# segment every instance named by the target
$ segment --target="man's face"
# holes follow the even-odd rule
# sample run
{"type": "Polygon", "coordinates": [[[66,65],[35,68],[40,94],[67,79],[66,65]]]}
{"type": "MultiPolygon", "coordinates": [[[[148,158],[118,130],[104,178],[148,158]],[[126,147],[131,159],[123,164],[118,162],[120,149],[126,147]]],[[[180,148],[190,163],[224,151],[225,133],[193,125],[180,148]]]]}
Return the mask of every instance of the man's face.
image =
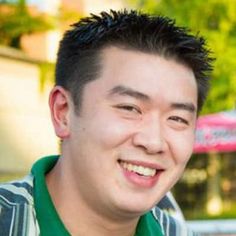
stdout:
{"type": "Polygon", "coordinates": [[[64,158],[69,164],[78,192],[84,201],[93,209],[109,216],[119,215],[136,216],[140,215],[155,205],[176,182],[180,177],[191,154],[194,140],[194,131],[196,118],[197,100],[197,85],[192,71],[187,67],[172,60],[167,60],[159,56],[128,50],[119,49],[114,47],[110,47],[103,50],[102,61],[102,70],[99,78],[87,84],[84,89],[82,104],[79,116],[71,109],[70,116],[70,134],[65,143],[67,146],[63,152],[64,158]]]}

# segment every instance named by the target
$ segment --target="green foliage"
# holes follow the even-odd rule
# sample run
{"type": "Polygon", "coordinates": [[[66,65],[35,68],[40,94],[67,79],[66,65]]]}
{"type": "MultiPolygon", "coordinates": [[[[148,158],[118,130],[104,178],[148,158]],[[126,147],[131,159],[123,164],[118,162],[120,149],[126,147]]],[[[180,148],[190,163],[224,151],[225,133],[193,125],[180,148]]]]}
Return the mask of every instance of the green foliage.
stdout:
{"type": "Polygon", "coordinates": [[[73,10],[69,8],[67,8],[63,6],[61,8],[60,6],[58,17],[59,23],[60,21],[63,25],[67,25],[67,27],[72,24],[76,22],[82,17],[81,12],[80,14],[77,10],[73,10]]]}
{"type": "Polygon", "coordinates": [[[176,19],[177,24],[191,28],[195,34],[199,32],[205,37],[216,60],[214,64],[214,70],[213,74],[212,87],[202,113],[211,113],[229,109],[234,109],[236,104],[236,26],[236,0],[187,0],[129,0],[138,8],[151,13],[165,15],[176,19]]]}
{"type": "Polygon", "coordinates": [[[20,47],[20,38],[25,34],[29,34],[35,32],[41,32],[45,31],[54,27],[55,23],[53,17],[39,15],[37,16],[32,16],[29,12],[26,6],[25,0],[11,1],[0,1],[0,44],[2,44],[18,48],[20,47]]]}
{"type": "Polygon", "coordinates": [[[40,80],[40,85],[39,89],[41,93],[42,91],[43,93],[45,85],[47,82],[54,83],[55,73],[55,63],[45,62],[41,62],[43,63],[39,63],[40,80]]]}

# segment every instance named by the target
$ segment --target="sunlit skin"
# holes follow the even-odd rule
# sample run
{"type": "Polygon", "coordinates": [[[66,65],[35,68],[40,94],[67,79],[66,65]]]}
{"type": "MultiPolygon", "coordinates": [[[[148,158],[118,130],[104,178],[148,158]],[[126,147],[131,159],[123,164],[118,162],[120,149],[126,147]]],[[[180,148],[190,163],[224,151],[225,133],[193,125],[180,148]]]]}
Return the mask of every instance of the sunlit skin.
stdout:
{"type": "Polygon", "coordinates": [[[76,113],[69,93],[60,87],[55,87],[52,91],[50,97],[50,105],[55,132],[62,140],[62,156],[54,168],[47,176],[47,184],[54,203],[61,218],[69,231],[74,235],[100,236],[113,235],[133,235],[139,217],[154,206],[176,182],[180,177],[192,152],[197,108],[197,87],[194,75],[190,68],[171,59],[166,59],[157,55],[113,47],[103,49],[101,64],[102,68],[99,78],[89,83],[84,87],[82,105],[80,112],[76,113]],[[154,176],[144,176],[127,169],[128,164],[145,167],[155,171],[154,176]]]}

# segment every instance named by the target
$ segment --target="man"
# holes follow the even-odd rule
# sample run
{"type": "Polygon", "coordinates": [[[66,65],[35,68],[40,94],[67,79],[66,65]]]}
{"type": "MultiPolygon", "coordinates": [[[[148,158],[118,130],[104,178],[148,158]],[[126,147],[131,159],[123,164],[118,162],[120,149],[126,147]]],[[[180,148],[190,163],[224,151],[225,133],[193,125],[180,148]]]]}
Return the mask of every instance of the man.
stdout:
{"type": "Polygon", "coordinates": [[[194,132],[197,114],[201,108],[207,92],[211,61],[203,39],[189,34],[185,29],[175,26],[173,21],[165,17],[151,16],[133,11],[109,12],[82,19],[64,35],[60,45],[56,69],[56,86],[52,89],[49,101],[52,120],[56,134],[61,140],[61,157],[52,156],[41,159],[34,164],[30,175],[23,180],[3,185],[0,190],[0,227],[1,235],[53,235],[110,236],[187,235],[185,229],[179,228],[178,222],[159,208],[157,204],[161,204],[161,200],[180,177],[191,154],[194,141],[194,132]]]}

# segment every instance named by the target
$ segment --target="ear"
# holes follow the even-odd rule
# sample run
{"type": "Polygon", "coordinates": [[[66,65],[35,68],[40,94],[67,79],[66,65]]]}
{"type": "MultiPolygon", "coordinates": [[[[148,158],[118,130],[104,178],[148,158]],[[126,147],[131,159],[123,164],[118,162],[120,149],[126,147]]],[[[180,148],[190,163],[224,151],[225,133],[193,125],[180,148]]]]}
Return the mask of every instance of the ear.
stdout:
{"type": "Polygon", "coordinates": [[[64,139],[68,138],[70,134],[69,123],[69,116],[70,102],[69,98],[68,93],[65,89],[60,86],[55,86],[52,90],[49,97],[49,104],[51,115],[51,117],[54,128],[56,134],[59,138],[64,139]]]}

